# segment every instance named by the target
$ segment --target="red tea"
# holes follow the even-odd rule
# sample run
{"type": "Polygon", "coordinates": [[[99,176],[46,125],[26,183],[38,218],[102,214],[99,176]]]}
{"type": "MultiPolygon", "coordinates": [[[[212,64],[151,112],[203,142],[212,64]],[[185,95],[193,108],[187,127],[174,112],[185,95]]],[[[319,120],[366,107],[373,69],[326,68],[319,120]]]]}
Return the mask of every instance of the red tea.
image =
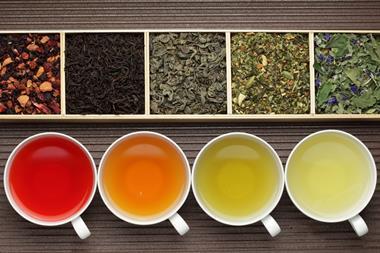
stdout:
{"type": "Polygon", "coordinates": [[[9,169],[9,186],[10,192],[16,203],[26,214],[36,219],[44,221],[60,221],[68,218],[73,215],[83,207],[91,196],[94,184],[94,175],[91,161],[86,152],[77,144],[63,137],[55,136],[43,136],[26,144],[20,149],[14,157],[9,169]]]}

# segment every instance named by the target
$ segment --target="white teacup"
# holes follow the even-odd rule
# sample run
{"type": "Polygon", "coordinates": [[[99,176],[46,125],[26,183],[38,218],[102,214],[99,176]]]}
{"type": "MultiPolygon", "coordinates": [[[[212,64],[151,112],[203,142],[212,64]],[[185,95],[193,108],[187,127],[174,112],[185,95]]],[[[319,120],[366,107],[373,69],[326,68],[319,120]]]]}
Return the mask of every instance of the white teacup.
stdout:
{"type": "Polygon", "coordinates": [[[333,223],[345,221],[349,221],[358,236],[362,236],[368,232],[368,227],[362,218],[359,214],[367,205],[372,197],[376,188],[377,172],[375,162],[368,148],[358,139],[352,135],[342,131],[336,130],[324,130],[312,134],[306,137],[295,146],[290,155],[286,164],[285,175],[286,188],[291,199],[297,208],[308,217],[321,222],[333,223]],[[336,180],[337,176],[340,180],[336,180]]]}
{"type": "MultiPolygon", "coordinates": [[[[261,221],[271,236],[275,236],[281,232],[280,226],[270,214],[279,202],[284,188],[284,176],[283,167],[280,159],[276,152],[267,142],[256,136],[246,133],[235,132],[237,133],[228,133],[217,137],[206,144],[201,150],[197,156],[193,165],[192,186],[193,192],[198,203],[206,214],[217,221],[228,225],[237,226],[249,225],[261,221]],[[241,216],[236,215],[227,217],[226,212],[217,206],[217,202],[211,203],[212,195],[222,197],[220,201],[226,203],[235,199],[234,194],[226,193],[222,188],[236,187],[240,183],[239,179],[232,181],[227,180],[232,175],[236,175],[237,171],[235,165],[236,160],[243,160],[255,157],[253,162],[248,165],[242,165],[241,176],[250,175],[251,172],[252,166],[260,167],[259,157],[258,152],[265,153],[266,159],[270,161],[273,179],[276,183],[267,187],[271,188],[271,196],[266,199],[264,203],[260,203],[260,207],[253,211],[249,210],[247,215],[241,216]],[[212,191],[216,189],[219,193],[207,196],[199,189],[204,186],[199,185],[197,180],[202,181],[201,176],[196,175],[202,170],[207,170],[212,168],[212,175],[201,184],[206,185],[211,185],[211,180],[213,186],[212,191]],[[212,165],[201,167],[207,159],[212,159],[212,165]],[[216,178],[223,178],[227,181],[219,185],[216,178]],[[210,150],[214,149],[217,145],[221,145],[219,151],[214,153],[210,150]],[[248,147],[249,143],[256,145],[257,149],[253,147],[248,147]],[[222,175],[226,170],[233,174],[222,175]],[[232,164],[228,168],[224,165],[228,163],[232,164]]],[[[237,203],[242,204],[247,203],[248,199],[238,197],[237,203]]],[[[244,183],[248,187],[258,182],[249,181],[244,183]]],[[[248,188],[255,194],[255,189],[260,190],[257,188],[248,188]]],[[[240,189],[238,195],[246,195],[242,194],[240,189]]]]}
{"type": "Polygon", "coordinates": [[[90,153],[82,144],[73,138],[64,134],[52,132],[46,132],[31,136],[22,141],[12,152],[6,164],[4,172],[4,186],[6,195],[10,203],[16,212],[25,219],[33,223],[44,226],[57,226],[71,222],[76,232],[81,239],[87,238],[91,233],[80,216],[84,212],[91,202],[94,196],[96,189],[96,166],[90,153]],[[65,203],[65,201],[71,204],[60,208],[66,212],[59,213],[58,210],[59,203],[65,203]],[[54,208],[54,215],[48,216],[47,211],[54,208]],[[66,143],[61,146],[55,143],[60,139],[66,143]],[[72,194],[75,190],[77,194],[75,200],[72,200],[72,194]],[[71,153],[69,146],[74,147],[75,153],[71,153]],[[84,167],[80,175],[81,164],[84,167]],[[24,180],[27,180],[27,188],[23,189],[26,185],[24,180]],[[23,181],[16,181],[17,178],[23,181]],[[52,141],[43,142],[50,139],[52,141]],[[81,161],[77,161],[79,156],[81,161]],[[82,188],[86,185],[86,190],[82,188]]]}
{"type": "MultiPolygon", "coordinates": [[[[147,131],[141,131],[128,134],[118,139],[109,146],[102,158],[99,166],[98,179],[99,192],[105,204],[113,214],[122,220],[137,225],[151,225],[159,223],[168,219],[180,235],[183,235],[189,231],[189,227],[182,217],[177,213],[184,203],[189,193],[191,182],[191,176],[190,167],[183,151],[176,143],[169,138],[161,134],[147,131]],[[144,156],[146,153],[146,157],[141,159],[150,160],[150,150],[143,148],[153,144],[152,143],[144,140],[137,140],[141,137],[148,138],[155,138],[172,147],[175,151],[177,158],[181,160],[182,165],[179,169],[183,169],[185,174],[185,178],[182,193],[172,205],[162,213],[156,214],[153,216],[146,216],[129,213],[121,208],[115,203],[107,192],[104,180],[105,170],[107,169],[106,164],[108,160],[113,153],[122,143],[131,142],[136,142],[134,147],[129,147],[130,150],[124,150],[124,152],[139,153],[144,156]],[[145,154],[141,154],[142,149],[144,149],[145,154]]],[[[156,163],[154,166],[158,165],[158,174],[165,170],[165,166],[161,166],[156,163]]],[[[160,153],[165,151],[156,146],[156,152],[160,153]]],[[[125,185],[120,188],[128,187],[125,185]]],[[[142,169],[140,166],[138,170],[142,169]]],[[[126,163],[125,166],[129,166],[126,163]]],[[[145,194],[142,191],[141,194],[145,194]]],[[[156,153],[151,155],[156,155],[156,153]]]]}

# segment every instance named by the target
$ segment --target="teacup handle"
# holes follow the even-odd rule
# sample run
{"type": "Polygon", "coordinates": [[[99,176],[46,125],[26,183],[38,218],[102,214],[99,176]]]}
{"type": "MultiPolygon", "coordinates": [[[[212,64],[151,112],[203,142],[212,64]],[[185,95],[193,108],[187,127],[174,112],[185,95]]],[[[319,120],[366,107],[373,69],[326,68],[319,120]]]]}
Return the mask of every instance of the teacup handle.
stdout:
{"type": "Polygon", "coordinates": [[[268,215],[261,220],[261,221],[271,236],[274,237],[278,235],[281,231],[281,229],[280,227],[276,221],[271,215],[268,215]]]}
{"type": "Polygon", "coordinates": [[[81,217],[79,215],[77,218],[71,221],[73,227],[77,234],[82,240],[85,239],[91,235],[91,233],[81,217]]]}
{"type": "Polygon", "coordinates": [[[368,233],[368,227],[364,220],[363,219],[360,215],[357,215],[347,221],[351,222],[350,223],[352,227],[358,236],[360,237],[368,233]]]}
{"type": "Polygon", "coordinates": [[[188,225],[182,217],[177,213],[176,213],[170,217],[169,220],[172,225],[173,225],[176,230],[181,236],[185,234],[189,231],[189,227],[188,225]]]}

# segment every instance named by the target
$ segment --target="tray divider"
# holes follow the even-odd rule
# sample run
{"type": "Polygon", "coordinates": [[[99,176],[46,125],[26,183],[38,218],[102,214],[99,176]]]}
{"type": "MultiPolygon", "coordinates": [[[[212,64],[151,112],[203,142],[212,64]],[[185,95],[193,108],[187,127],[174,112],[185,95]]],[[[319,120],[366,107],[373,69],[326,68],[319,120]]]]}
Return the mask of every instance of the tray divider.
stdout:
{"type": "Polygon", "coordinates": [[[63,116],[67,115],[66,114],[66,96],[65,92],[66,88],[65,77],[65,32],[60,32],[60,78],[60,87],[61,107],[61,111],[60,115],[63,116]]]}
{"type": "Polygon", "coordinates": [[[149,54],[149,32],[144,32],[144,72],[145,96],[145,115],[149,115],[150,113],[150,71],[149,67],[150,63],[149,54]]]}
{"type": "Polygon", "coordinates": [[[315,101],[315,81],[314,62],[314,32],[309,32],[309,57],[310,85],[310,109],[311,117],[312,117],[316,114],[315,101]]]}
{"type": "Polygon", "coordinates": [[[227,114],[230,115],[232,114],[232,89],[231,70],[231,34],[230,32],[226,32],[225,34],[226,46],[226,66],[227,92],[227,114]]]}

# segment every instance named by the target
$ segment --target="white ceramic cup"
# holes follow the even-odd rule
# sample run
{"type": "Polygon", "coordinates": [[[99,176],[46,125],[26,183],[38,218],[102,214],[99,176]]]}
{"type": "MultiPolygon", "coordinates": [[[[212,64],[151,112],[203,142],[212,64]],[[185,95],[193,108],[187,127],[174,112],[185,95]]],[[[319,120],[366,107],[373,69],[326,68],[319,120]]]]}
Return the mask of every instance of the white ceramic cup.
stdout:
{"type": "Polygon", "coordinates": [[[179,234],[183,235],[189,231],[189,227],[182,217],[177,213],[184,203],[189,193],[191,182],[191,176],[190,167],[188,163],[187,159],[184,153],[180,147],[173,141],[169,138],[164,135],[158,133],[146,131],[141,131],[135,132],[122,136],[110,145],[104,154],[102,158],[99,166],[98,177],[98,185],[100,194],[105,204],[112,213],[120,219],[132,224],[139,225],[151,225],[159,223],[165,220],[169,220],[179,234]],[[183,166],[185,170],[186,175],[186,179],[183,192],[181,196],[173,206],[170,210],[167,211],[163,214],[158,217],[151,218],[147,219],[140,219],[131,216],[120,210],[114,205],[107,195],[102,181],[104,170],[105,161],[107,160],[109,155],[112,151],[119,143],[124,142],[139,135],[142,136],[151,136],[163,140],[170,145],[174,147],[177,152],[178,156],[180,156],[183,162],[183,166]]]}
{"type": "Polygon", "coordinates": [[[283,192],[284,186],[284,173],[282,164],[280,159],[278,155],[274,149],[266,142],[262,139],[256,136],[247,133],[237,132],[234,132],[221,135],[208,142],[201,150],[197,156],[193,165],[192,184],[193,192],[198,203],[205,213],[212,218],[219,222],[227,225],[238,226],[249,225],[261,221],[271,236],[273,237],[277,235],[281,232],[281,228],[275,220],[270,214],[276,206],[280,200],[283,192]],[[198,164],[200,159],[203,155],[206,150],[207,150],[216,143],[222,141],[227,138],[232,137],[230,136],[235,136],[249,140],[257,143],[266,149],[271,155],[275,162],[277,166],[278,174],[278,185],[276,185],[276,191],[275,195],[270,202],[268,202],[263,210],[258,214],[253,215],[242,220],[240,219],[235,221],[230,219],[228,220],[215,213],[207,207],[201,197],[196,185],[196,179],[195,175],[199,169],[198,164]]]}
{"type": "Polygon", "coordinates": [[[9,157],[6,164],[4,172],[4,186],[6,195],[11,205],[17,213],[25,219],[33,223],[44,226],[56,226],[65,224],[71,222],[74,229],[80,238],[84,239],[90,236],[91,234],[88,228],[80,216],[87,208],[91,202],[95,194],[97,185],[96,180],[97,180],[96,173],[96,166],[94,161],[91,155],[87,149],[80,142],[73,138],[67,135],[61,133],[51,132],[46,132],[31,136],[22,141],[12,152],[9,157]],[[67,218],[63,220],[51,221],[47,221],[41,220],[31,216],[20,208],[20,207],[15,200],[11,192],[9,181],[9,176],[11,168],[12,163],[15,157],[22,148],[29,143],[44,137],[52,137],[63,138],[71,142],[77,146],[86,154],[88,158],[91,163],[93,174],[93,185],[92,190],[90,196],[80,210],[79,210],[74,214],[67,218]]]}
{"type": "Polygon", "coordinates": [[[377,182],[377,171],[375,162],[369,150],[359,139],[352,135],[343,131],[337,130],[322,130],[309,135],[303,139],[295,146],[287,160],[285,171],[285,178],[286,188],[289,195],[292,201],[299,210],[307,216],[313,219],[321,222],[332,223],[340,222],[345,221],[349,221],[349,222],[358,236],[362,236],[368,233],[368,228],[364,220],[359,214],[367,205],[374,194],[377,182]],[[371,165],[369,169],[371,174],[371,179],[368,183],[370,187],[368,192],[362,199],[358,200],[357,205],[344,215],[339,217],[334,218],[330,218],[322,217],[316,215],[307,210],[295,199],[291,190],[289,184],[287,177],[289,164],[294,154],[301,144],[313,137],[317,135],[322,135],[328,133],[333,133],[338,134],[344,136],[348,138],[357,144],[363,151],[365,153],[370,164],[371,165]]]}

